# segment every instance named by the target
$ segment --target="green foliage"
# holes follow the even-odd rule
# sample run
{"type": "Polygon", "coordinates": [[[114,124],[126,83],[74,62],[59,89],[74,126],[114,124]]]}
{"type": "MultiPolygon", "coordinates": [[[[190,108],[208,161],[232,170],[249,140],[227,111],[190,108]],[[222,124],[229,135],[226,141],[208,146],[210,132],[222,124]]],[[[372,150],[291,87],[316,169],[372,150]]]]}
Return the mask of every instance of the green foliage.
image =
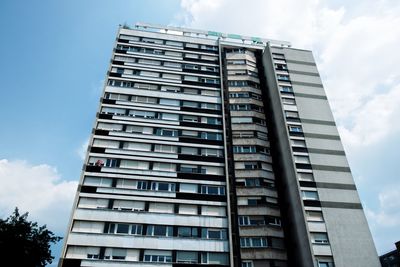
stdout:
{"type": "Polygon", "coordinates": [[[2,266],[35,267],[41,267],[51,263],[54,258],[51,254],[50,247],[51,243],[56,243],[62,239],[61,237],[57,236],[46,228],[46,225],[40,226],[35,222],[27,221],[28,213],[20,214],[18,208],[15,208],[13,214],[5,220],[0,219],[0,256],[2,263],[9,262],[5,265],[1,264],[2,266]]]}

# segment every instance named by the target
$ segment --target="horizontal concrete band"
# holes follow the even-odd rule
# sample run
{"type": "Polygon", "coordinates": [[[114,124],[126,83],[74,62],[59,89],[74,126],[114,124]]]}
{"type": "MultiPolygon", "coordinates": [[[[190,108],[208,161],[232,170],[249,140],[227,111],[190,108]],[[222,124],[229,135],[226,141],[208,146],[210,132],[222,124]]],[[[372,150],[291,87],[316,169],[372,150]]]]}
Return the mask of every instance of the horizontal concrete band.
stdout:
{"type": "Polygon", "coordinates": [[[352,190],[356,190],[356,186],[353,184],[345,184],[333,183],[317,182],[316,185],[316,187],[320,188],[335,189],[352,190]]]}
{"type": "Polygon", "coordinates": [[[345,155],[345,151],[335,150],[318,149],[313,148],[309,148],[307,149],[309,153],[321,154],[336,155],[345,155]]]}
{"type": "Polygon", "coordinates": [[[315,72],[308,72],[302,71],[290,70],[289,68],[289,74],[296,74],[310,76],[314,76],[319,77],[319,74],[315,72]]]}
{"type": "Polygon", "coordinates": [[[301,122],[312,124],[318,124],[323,125],[336,126],[336,123],[334,121],[330,121],[318,120],[310,119],[300,118],[301,122]]]}
{"type": "Polygon", "coordinates": [[[313,138],[323,139],[336,140],[340,140],[340,136],[336,135],[328,135],[322,134],[308,133],[304,133],[304,137],[313,138]]]}
{"type": "Polygon", "coordinates": [[[312,66],[316,66],[316,63],[312,62],[302,61],[296,60],[286,59],[286,62],[289,63],[299,64],[312,66]]]}
{"type": "Polygon", "coordinates": [[[329,171],[346,172],[351,172],[350,168],[348,167],[333,166],[323,165],[313,165],[312,163],[312,169],[315,170],[322,170],[329,171]]]}
{"type": "Polygon", "coordinates": [[[318,83],[311,83],[303,82],[295,81],[291,81],[291,83],[295,85],[299,85],[311,87],[315,87],[323,89],[323,85],[318,83]]]}
{"type": "Polygon", "coordinates": [[[328,208],[333,208],[350,209],[363,209],[361,203],[353,203],[337,202],[321,201],[321,207],[328,208]]]}
{"type": "Polygon", "coordinates": [[[301,93],[295,93],[297,92],[294,93],[295,97],[309,98],[318,99],[328,100],[327,99],[327,97],[322,95],[307,94],[301,93]]]}

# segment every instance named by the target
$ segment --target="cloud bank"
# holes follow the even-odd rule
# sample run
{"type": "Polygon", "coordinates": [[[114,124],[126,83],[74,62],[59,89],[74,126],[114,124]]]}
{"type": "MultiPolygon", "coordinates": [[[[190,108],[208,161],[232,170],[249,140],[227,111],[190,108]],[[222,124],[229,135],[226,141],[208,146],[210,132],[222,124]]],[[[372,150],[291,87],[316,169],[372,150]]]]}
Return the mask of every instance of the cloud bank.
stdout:
{"type": "Polygon", "coordinates": [[[37,165],[33,165],[25,161],[12,160],[2,159],[0,162],[0,194],[1,198],[0,207],[0,217],[4,218],[9,216],[16,206],[23,212],[29,212],[29,220],[37,221],[40,225],[46,224],[50,230],[59,234],[64,235],[69,218],[73,200],[76,191],[77,181],[63,181],[55,168],[45,164],[37,165]]]}

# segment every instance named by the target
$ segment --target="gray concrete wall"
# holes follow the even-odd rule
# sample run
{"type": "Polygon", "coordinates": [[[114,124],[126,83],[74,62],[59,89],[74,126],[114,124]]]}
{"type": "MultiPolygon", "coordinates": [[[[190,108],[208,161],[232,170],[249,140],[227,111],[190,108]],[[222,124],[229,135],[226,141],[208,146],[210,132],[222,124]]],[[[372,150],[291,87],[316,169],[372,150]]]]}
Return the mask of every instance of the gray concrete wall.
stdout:
{"type": "Polygon", "coordinates": [[[286,48],[275,48],[272,52],[284,54],[285,56],[298,110],[299,116],[302,122],[303,129],[315,180],[331,247],[336,267],[347,267],[351,266],[368,267],[380,266],[377,254],[360,201],[339,136],[330,107],[319,77],[311,51],[286,48]]]}

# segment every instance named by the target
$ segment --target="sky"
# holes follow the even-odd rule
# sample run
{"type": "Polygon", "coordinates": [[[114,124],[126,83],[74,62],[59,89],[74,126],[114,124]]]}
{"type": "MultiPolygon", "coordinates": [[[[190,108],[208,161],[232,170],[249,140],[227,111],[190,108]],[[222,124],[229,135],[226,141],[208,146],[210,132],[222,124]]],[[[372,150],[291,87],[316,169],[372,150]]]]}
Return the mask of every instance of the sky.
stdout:
{"type": "MultiPolygon", "coordinates": [[[[83,162],[88,140],[94,121],[117,30],[119,24],[143,22],[211,30],[290,41],[295,48],[312,49],[330,102],[377,249],[381,254],[394,248],[394,242],[400,240],[400,181],[397,169],[400,146],[400,53],[396,53],[400,46],[400,0],[362,0],[354,1],[332,0],[247,0],[245,5],[242,0],[135,0],[74,0],[66,1],[38,0],[1,0],[0,5],[0,75],[1,79],[0,116],[0,217],[6,218],[17,205],[21,211],[30,211],[30,219],[46,225],[58,235],[64,236],[83,162]]],[[[62,244],[52,246],[56,267],[62,244]]]]}

